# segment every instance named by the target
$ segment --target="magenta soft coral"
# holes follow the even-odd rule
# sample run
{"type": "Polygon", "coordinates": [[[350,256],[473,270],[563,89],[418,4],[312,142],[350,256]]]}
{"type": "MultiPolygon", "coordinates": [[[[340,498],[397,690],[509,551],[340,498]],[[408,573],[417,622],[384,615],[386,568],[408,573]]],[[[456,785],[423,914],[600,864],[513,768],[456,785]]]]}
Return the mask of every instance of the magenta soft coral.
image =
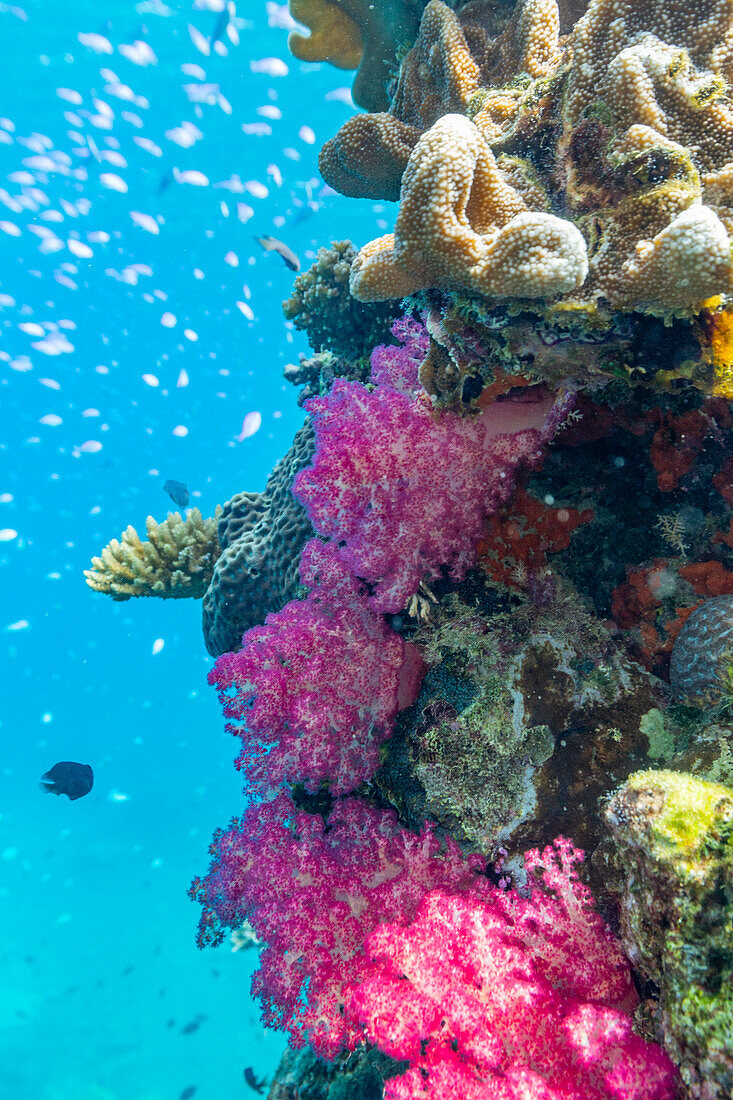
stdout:
{"type": "Polygon", "coordinates": [[[221,655],[209,677],[222,700],[228,730],[241,738],[243,747],[236,766],[246,770],[250,789],[262,791],[298,781],[314,792],[324,782],[337,794],[351,791],[378,770],[380,745],[389,737],[398,708],[415,701],[421,670],[416,652],[369,607],[363,584],[354,579],[332,549],[313,539],[304,549],[301,561],[301,581],[311,589],[309,595],[268,616],[264,625],[246,632],[241,651],[221,655]]]}
{"type": "Polygon", "coordinates": [[[618,945],[593,908],[590,893],[578,881],[572,865],[580,856],[567,841],[559,840],[554,848],[528,854],[527,869],[541,871],[541,878],[526,895],[492,888],[489,897],[451,896],[438,891],[425,898],[411,926],[383,925],[368,939],[367,954],[376,967],[353,994],[349,1008],[365,1026],[369,1039],[393,1057],[410,1061],[408,1072],[386,1082],[385,1100],[441,1100],[448,1096],[479,1100],[673,1100],[674,1068],[660,1048],[634,1035],[629,1012],[637,1001],[627,963],[618,945]]]}
{"type": "Polygon", "coordinates": [[[541,443],[551,436],[558,420],[555,399],[537,387],[533,393],[496,401],[476,416],[434,412],[427,395],[414,393],[420,351],[424,349],[424,334],[419,325],[405,322],[395,333],[406,341],[402,347],[379,347],[373,355],[372,387],[338,378],[327,394],[306,403],[315,427],[316,449],[313,464],[296,475],[293,494],[304,505],[317,532],[337,545],[339,555],[353,573],[374,585],[371,606],[380,611],[397,612],[406,606],[422,580],[435,579],[445,565],[452,579],[460,580],[473,562],[484,516],[508,498],[517,466],[537,457],[541,443]]]}
{"type": "Polygon", "coordinates": [[[483,863],[477,856],[466,857],[452,840],[441,845],[427,825],[418,835],[400,826],[393,811],[380,811],[355,798],[337,801],[328,819],[296,809],[290,797],[283,792],[272,801],[250,807],[244,816],[216,835],[211,848],[212,864],[206,879],[195,882],[190,893],[204,906],[199,935],[200,945],[220,942],[227,928],[237,928],[246,918],[266,945],[253,984],[253,993],[262,998],[264,1023],[287,1030],[296,1047],[308,1041],[320,1055],[331,1058],[344,1048],[351,1049],[364,1037],[359,1021],[344,1012],[344,1002],[374,968],[362,951],[366,937],[382,922],[401,924],[411,921],[425,893],[438,888],[455,894],[469,889],[476,895],[489,887],[477,873],[483,863]]]}

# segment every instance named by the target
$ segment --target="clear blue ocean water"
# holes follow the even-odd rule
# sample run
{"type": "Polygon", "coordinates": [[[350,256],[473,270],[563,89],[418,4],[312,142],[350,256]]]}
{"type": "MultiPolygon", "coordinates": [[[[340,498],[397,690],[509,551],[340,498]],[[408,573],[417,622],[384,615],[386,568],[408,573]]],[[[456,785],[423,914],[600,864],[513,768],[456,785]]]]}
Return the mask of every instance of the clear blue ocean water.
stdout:
{"type": "Polygon", "coordinates": [[[244,806],[240,778],[231,765],[235,751],[209,686],[198,602],[143,600],[116,603],[87,589],[82,572],[110,538],[174,508],[161,487],[167,478],[185,481],[204,515],[239,489],[260,489],[304,417],[281,370],[308,345],[285,325],[280,306],[295,278],[276,255],[261,252],[252,234],[274,233],[296,250],[307,267],[318,246],[348,235],[358,244],[383,231],[394,216],[379,205],[326,194],[317,172],[317,150],[353,109],[348,102],[349,73],[297,63],[286,51],[286,5],[238,0],[232,35],[206,57],[205,48],[220,19],[217,0],[22,0],[18,5],[0,2],[0,677],[0,1096],[15,1100],[176,1100],[191,1085],[196,1100],[232,1100],[249,1095],[242,1068],[271,1078],[283,1046],[280,1036],[264,1032],[248,992],[254,953],[198,952],[194,942],[197,908],[185,897],[190,878],[206,869],[209,836],[244,806]],[[96,781],[91,795],[72,803],[40,792],[38,778],[59,759],[91,763],[96,781]],[[250,438],[236,443],[245,413],[261,412],[261,428],[250,438]]]}

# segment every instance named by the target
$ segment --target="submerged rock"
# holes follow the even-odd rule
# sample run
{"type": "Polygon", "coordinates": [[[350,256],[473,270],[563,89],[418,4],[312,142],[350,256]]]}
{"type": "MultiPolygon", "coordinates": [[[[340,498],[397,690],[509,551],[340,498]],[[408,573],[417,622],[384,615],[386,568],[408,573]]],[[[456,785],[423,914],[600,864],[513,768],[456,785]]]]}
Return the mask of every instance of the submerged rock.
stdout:
{"type": "Polygon", "coordinates": [[[644,1005],[647,1022],[680,1069],[687,1096],[700,1100],[728,1100],[733,1094],[733,789],[670,771],[644,771],[633,774],[609,802],[606,813],[624,878],[621,913],[621,933],[628,956],[659,997],[644,1005]]]}

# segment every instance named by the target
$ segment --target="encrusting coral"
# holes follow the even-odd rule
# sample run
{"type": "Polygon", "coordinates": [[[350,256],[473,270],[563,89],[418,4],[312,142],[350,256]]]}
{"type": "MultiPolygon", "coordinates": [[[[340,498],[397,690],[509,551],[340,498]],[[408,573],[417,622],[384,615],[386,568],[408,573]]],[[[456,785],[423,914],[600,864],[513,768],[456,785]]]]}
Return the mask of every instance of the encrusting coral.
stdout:
{"type": "Polygon", "coordinates": [[[659,994],[646,1005],[648,1026],[680,1067],[686,1096],[700,1100],[727,1100],[733,1093],[733,805],[733,790],[670,771],[636,772],[612,798],[606,812],[624,878],[621,914],[623,943],[632,962],[656,987],[659,994]]]}
{"type": "Polygon", "coordinates": [[[327,248],[319,248],[316,259],[309,269],[296,278],[291,296],[282,305],[286,319],[293,321],[297,329],[306,330],[311,347],[316,353],[326,349],[334,355],[352,361],[368,357],[374,346],[390,339],[389,327],[399,314],[395,304],[360,303],[349,292],[349,278],[356,251],[350,241],[335,241],[327,248]]]}
{"type": "Polygon", "coordinates": [[[283,607],[294,594],[298,583],[298,565],[300,553],[312,531],[304,511],[292,496],[293,477],[311,460],[314,432],[308,420],[296,434],[291,448],[274,468],[262,493],[240,492],[225,505],[217,523],[220,549],[203,602],[203,630],[207,650],[214,656],[239,648],[244,631],[264,621],[266,615],[283,607]]]}
{"type": "Polygon", "coordinates": [[[714,706],[725,694],[730,695],[733,690],[733,594],[724,594],[704,601],[686,620],[676,639],[671,653],[670,668],[671,685],[677,700],[714,706]]]}
{"type": "Polygon", "coordinates": [[[142,540],[134,527],[128,526],[119,540],[113,539],[102,551],[101,556],[92,558],[92,567],[84,572],[88,586],[119,601],[140,596],[155,596],[165,598],[201,598],[208,587],[219,552],[217,529],[221,508],[217,508],[214,518],[203,519],[199,509],[193,508],[183,517],[178,513],[171,513],[159,524],[150,515],[146,521],[147,541],[142,540]]]}

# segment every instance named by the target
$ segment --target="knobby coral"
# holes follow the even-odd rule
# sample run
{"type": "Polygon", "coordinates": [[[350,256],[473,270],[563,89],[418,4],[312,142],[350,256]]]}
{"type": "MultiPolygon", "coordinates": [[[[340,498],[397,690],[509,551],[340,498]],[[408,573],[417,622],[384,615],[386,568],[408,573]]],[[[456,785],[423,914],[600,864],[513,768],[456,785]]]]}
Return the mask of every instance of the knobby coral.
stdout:
{"type": "Polygon", "coordinates": [[[321,153],[321,169],[327,181],[347,194],[400,198],[395,234],[370,243],[358,254],[351,290],[363,300],[387,299],[425,287],[448,286],[476,292],[485,297],[561,298],[561,307],[582,307],[598,320],[598,309],[632,309],[689,316],[714,297],[733,291],[729,236],[733,228],[733,174],[730,167],[733,116],[726,90],[731,71],[733,16],[726,0],[704,0],[693,9],[682,0],[593,0],[568,36],[560,36],[561,15],[556,0],[519,0],[509,18],[503,5],[474,0],[454,11],[441,0],[429,0],[415,44],[404,59],[389,109],[348,121],[321,153]],[[416,210],[426,218],[422,233],[416,210]]]}
{"type": "Polygon", "coordinates": [[[155,596],[165,598],[201,598],[208,587],[219,552],[217,529],[221,508],[217,508],[214,518],[203,519],[199,509],[193,508],[183,517],[178,513],[171,513],[160,524],[150,515],[146,521],[147,541],[142,540],[134,527],[128,526],[119,540],[113,539],[102,551],[101,556],[92,558],[92,567],[84,572],[88,586],[121,601],[136,596],[155,596]]]}

